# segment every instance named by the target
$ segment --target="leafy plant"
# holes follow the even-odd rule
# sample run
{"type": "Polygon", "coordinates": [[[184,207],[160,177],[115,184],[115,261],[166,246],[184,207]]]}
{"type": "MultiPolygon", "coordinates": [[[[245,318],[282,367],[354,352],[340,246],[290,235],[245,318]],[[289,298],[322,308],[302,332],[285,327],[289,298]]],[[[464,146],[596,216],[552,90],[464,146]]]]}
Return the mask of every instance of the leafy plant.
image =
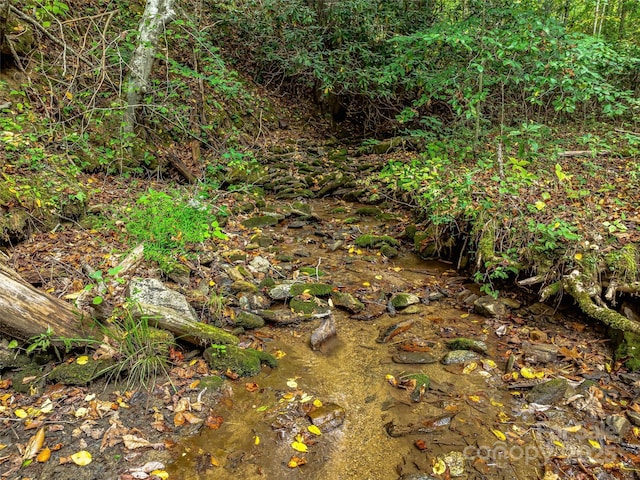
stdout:
{"type": "Polygon", "coordinates": [[[147,193],[141,196],[137,202],[137,207],[129,212],[126,224],[128,231],[135,241],[145,243],[145,258],[156,262],[163,268],[167,269],[175,262],[175,258],[180,255],[190,256],[190,248],[211,239],[227,240],[210,206],[198,199],[186,200],[177,193],[170,194],[150,189],[147,193]]]}

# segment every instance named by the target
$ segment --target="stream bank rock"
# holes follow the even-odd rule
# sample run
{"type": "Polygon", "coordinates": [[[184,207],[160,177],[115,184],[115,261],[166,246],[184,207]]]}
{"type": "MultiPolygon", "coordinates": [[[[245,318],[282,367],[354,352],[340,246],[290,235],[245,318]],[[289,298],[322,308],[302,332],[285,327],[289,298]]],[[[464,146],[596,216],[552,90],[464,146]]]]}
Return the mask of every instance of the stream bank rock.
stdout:
{"type": "Polygon", "coordinates": [[[480,315],[487,317],[504,317],[507,313],[507,308],[502,301],[487,295],[476,299],[473,303],[475,311],[480,315]]]}

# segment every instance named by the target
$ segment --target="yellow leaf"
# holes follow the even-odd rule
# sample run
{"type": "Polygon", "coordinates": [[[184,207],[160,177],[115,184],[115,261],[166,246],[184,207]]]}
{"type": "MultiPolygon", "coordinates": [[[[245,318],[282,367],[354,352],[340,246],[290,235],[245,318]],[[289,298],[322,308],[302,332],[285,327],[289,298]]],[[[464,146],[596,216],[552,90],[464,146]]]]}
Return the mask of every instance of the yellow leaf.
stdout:
{"type": "Polygon", "coordinates": [[[463,313],[465,314],[461,314],[460,317],[461,318],[467,318],[471,315],[468,313],[463,313]]]}
{"type": "Polygon", "coordinates": [[[322,433],[319,428],[315,425],[311,425],[307,427],[308,431],[315,435],[319,436],[323,434],[322,433]]]}
{"type": "Polygon", "coordinates": [[[558,440],[554,440],[552,443],[555,445],[560,448],[564,448],[565,447],[563,443],[562,442],[558,440]]]}
{"type": "Polygon", "coordinates": [[[362,282],[362,284],[363,286],[368,288],[369,287],[371,286],[370,282],[364,281],[366,282],[362,282]]]}
{"type": "Polygon", "coordinates": [[[353,247],[351,247],[348,249],[348,253],[351,254],[355,252],[355,248],[353,247]]]}
{"type": "Polygon", "coordinates": [[[632,431],[634,435],[636,438],[640,438],[640,427],[634,426],[632,429],[632,431]]]}
{"type": "Polygon", "coordinates": [[[393,267],[392,269],[393,271],[398,272],[402,271],[402,267],[393,267]]]}
{"type": "Polygon", "coordinates": [[[298,441],[294,441],[291,445],[292,448],[297,451],[300,452],[304,453],[308,452],[308,448],[306,444],[303,443],[298,441]]]}
{"type": "Polygon", "coordinates": [[[316,399],[313,401],[313,405],[317,408],[319,408],[323,406],[322,400],[316,399]]]}
{"type": "Polygon", "coordinates": [[[503,407],[504,405],[504,404],[499,402],[492,399],[491,398],[490,402],[492,406],[499,407],[503,407]]]}
{"type": "Polygon", "coordinates": [[[440,475],[444,474],[447,469],[447,465],[446,464],[442,458],[437,458],[434,464],[432,469],[434,474],[439,475],[440,475]]]}
{"type": "Polygon", "coordinates": [[[47,462],[49,459],[51,454],[51,450],[47,447],[43,449],[42,449],[36,458],[37,462],[42,463],[47,462]]]}
{"type": "Polygon", "coordinates": [[[580,430],[583,427],[580,425],[575,425],[573,426],[563,427],[563,430],[572,433],[574,433],[580,430]]]}
{"type": "Polygon", "coordinates": [[[257,435],[255,435],[254,438],[254,445],[259,445],[260,443],[260,437],[257,435]]]}
{"type": "Polygon", "coordinates": [[[383,279],[382,275],[376,275],[374,278],[377,280],[381,280],[383,279]]]}
{"type": "Polygon", "coordinates": [[[583,257],[583,254],[581,253],[576,253],[574,256],[574,257],[577,261],[581,261],[583,257]]]}
{"type": "Polygon", "coordinates": [[[28,415],[26,411],[20,408],[19,408],[14,411],[15,416],[22,419],[26,418],[28,415]]]}
{"type": "Polygon", "coordinates": [[[501,423],[506,423],[510,422],[511,419],[510,418],[506,413],[501,411],[498,415],[498,418],[501,423]]]}
{"type": "Polygon", "coordinates": [[[472,372],[477,369],[478,365],[476,362],[472,362],[467,365],[464,368],[462,372],[464,374],[468,374],[472,372]]]}
{"type": "Polygon", "coordinates": [[[546,207],[546,203],[540,200],[539,200],[535,202],[535,208],[540,211],[542,210],[546,207]]]}
{"type": "Polygon", "coordinates": [[[87,364],[89,360],[88,356],[84,355],[77,358],[76,363],[79,365],[83,365],[87,364]]]}
{"type": "Polygon", "coordinates": [[[286,356],[286,354],[284,351],[280,350],[276,350],[273,355],[276,359],[280,359],[286,356]]]}
{"type": "Polygon", "coordinates": [[[150,471],[150,476],[155,477],[157,477],[162,480],[167,480],[169,477],[169,473],[163,470],[155,470],[151,472],[150,471]]]}
{"type": "Polygon", "coordinates": [[[73,98],[73,94],[70,92],[68,91],[65,93],[65,97],[70,100],[73,98]]]}
{"type": "Polygon", "coordinates": [[[88,451],[82,450],[71,455],[71,459],[76,465],[81,466],[85,466],[91,463],[92,461],[92,457],[90,453],[88,451]]]}
{"type": "Polygon", "coordinates": [[[528,367],[524,367],[520,369],[520,373],[524,378],[529,379],[536,379],[543,378],[545,373],[541,371],[537,372],[532,369],[528,367]]]}
{"type": "Polygon", "coordinates": [[[478,403],[482,400],[481,399],[479,396],[475,395],[469,395],[468,397],[470,401],[477,403],[478,403]]]}
{"type": "Polygon", "coordinates": [[[298,386],[297,382],[295,378],[291,378],[287,380],[286,385],[290,388],[297,388],[298,386]]]}
{"type": "Polygon", "coordinates": [[[595,440],[591,439],[588,440],[588,441],[591,446],[596,449],[600,449],[601,447],[599,442],[595,440]]]}
{"type": "Polygon", "coordinates": [[[491,429],[492,433],[500,440],[502,441],[506,441],[506,436],[502,431],[495,429],[491,429]]]}
{"type": "Polygon", "coordinates": [[[220,463],[219,462],[215,457],[211,456],[210,462],[212,466],[219,467],[220,467],[220,463]]]}

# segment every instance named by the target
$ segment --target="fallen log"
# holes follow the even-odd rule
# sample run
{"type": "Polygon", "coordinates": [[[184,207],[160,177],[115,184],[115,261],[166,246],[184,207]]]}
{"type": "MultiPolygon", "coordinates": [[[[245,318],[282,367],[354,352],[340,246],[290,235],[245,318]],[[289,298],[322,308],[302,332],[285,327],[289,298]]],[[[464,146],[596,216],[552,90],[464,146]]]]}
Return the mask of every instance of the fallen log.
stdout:
{"type": "Polygon", "coordinates": [[[24,341],[53,330],[51,342],[56,345],[63,345],[62,339],[71,340],[73,344],[81,344],[83,339],[91,339],[93,335],[92,322],[82,322],[83,318],[80,312],[74,309],[72,305],[37,289],[26,282],[14,271],[0,261],[0,334],[12,338],[24,341]]]}

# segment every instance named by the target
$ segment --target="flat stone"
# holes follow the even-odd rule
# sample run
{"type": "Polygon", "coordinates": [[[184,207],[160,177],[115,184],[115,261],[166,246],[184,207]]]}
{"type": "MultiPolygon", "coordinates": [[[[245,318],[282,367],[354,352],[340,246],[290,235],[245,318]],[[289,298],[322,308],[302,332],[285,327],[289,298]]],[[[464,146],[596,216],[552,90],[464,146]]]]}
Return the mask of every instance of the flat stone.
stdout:
{"type": "Polygon", "coordinates": [[[471,361],[477,360],[481,357],[477,353],[469,350],[453,350],[442,357],[441,363],[445,365],[450,365],[463,363],[471,361]]]}
{"type": "Polygon", "coordinates": [[[438,358],[426,352],[398,352],[392,356],[393,362],[401,364],[430,364],[438,362],[438,358]]]}
{"type": "Polygon", "coordinates": [[[544,405],[549,405],[557,403],[563,399],[568,387],[568,383],[566,379],[562,378],[558,378],[536,385],[526,396],[526,402],[544,405]]]}
{"type": "Polygon", "coordinates": [[[507,309],[504,304],[500,301],[492,297],[487,295],[476,299],[473,303],[475,311],[479,314],[486,317],[502,317],[506,315],[507,309]]]}
{"type": "Polygon", "coordinates": [[[619,436],[624,436],[628,431],[631,427],[631,423],[625,416],[621,415],[608,415],[605,419],[605,424],[607,427],[607,432],[619,436]]]}
{"type": "Polygon", "coordinates": [[[198,317],[184,295],[165,286],[160,280],[153,278],[138,278],[131,281],[129,287],[129,297],[135,302],[143,304],[154,305],[174,310],[183,315],[188,317],[194,321],[198,321],[198,317]]]}
{"type": "Polygon", "coordinates": [[[261,328],[265,323],[264,319],[258,315],[251,313],[252,312],[240,311],[236,316],[234,321],[234,325],[250,329],[261,328]]]}
{"type": "Polygon", "coordinates": [[[343,407],[333,403],[325,403],[324,405],[309,413],[308,416],[313,425],[317,426],[324,434],[342,425],[345,417],[345,411],[343,407]]]}
{"type": "Polygon", "coordinates": [[[533,344],[526,342],[523,345],[523,350],[525,361],[532,363],[548,363],[556,361],[559,349],[560,348],[552,344],[533,344]]]}

